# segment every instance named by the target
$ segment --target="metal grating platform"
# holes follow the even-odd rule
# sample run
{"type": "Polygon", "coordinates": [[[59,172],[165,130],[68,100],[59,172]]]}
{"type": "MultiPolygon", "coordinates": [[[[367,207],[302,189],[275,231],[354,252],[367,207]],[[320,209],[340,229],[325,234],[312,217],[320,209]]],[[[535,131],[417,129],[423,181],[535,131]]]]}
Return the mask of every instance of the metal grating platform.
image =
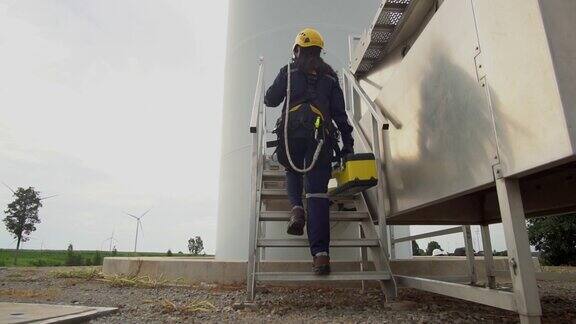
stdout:
{"type": "Polygon", "coordinates": [[[387,52],[389,46],[402,24],[405,14],[409,9],[411,4],[418,0],[384,0],[380,5],[378,12],[369,29],[363,35],[355,51],[354,59],[350,67],[351,71],[357,76],[361,76],[369,72],[384,56],[387,52]]]}

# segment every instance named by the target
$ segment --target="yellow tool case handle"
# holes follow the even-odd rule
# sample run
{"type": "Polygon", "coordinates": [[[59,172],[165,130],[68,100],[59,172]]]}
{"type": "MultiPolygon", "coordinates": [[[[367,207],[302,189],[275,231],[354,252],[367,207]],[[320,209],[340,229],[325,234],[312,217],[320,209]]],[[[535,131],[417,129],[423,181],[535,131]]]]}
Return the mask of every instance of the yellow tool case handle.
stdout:
{"type": "Polygon", "coordinates": [[[378,180],[375,157],[372,153],[360,153],[358,154],[350,154],[344,157],[342,167],[333,171],[332,177],[336,179],[337,187],[329,192],[331,196],[350,195],[356,194],[374,186],[378,184],[378,180]]]}

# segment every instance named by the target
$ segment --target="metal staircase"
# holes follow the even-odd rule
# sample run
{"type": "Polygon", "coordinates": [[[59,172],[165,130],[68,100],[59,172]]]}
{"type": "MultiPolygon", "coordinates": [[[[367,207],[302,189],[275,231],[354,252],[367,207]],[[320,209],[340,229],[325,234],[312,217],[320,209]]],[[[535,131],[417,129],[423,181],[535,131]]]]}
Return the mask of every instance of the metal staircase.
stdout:
{"type": "Polygon", "coordinates": [[[261,58],[259,64],[258,78],[249,130],[252,134],[252,155],[249,252],[247,271],[247,282],[248,298],[254,301],[257,283],[273,281],[361,281],[374,280],[379,282],[388,301],[393,299],[397,296],[396,284],[390,270],[387,249],[388,242],[384,223],[383,229],[379,234],[374,223],[373,219],[385,219],[382,214],[372,218],[364,194],[331,198],[334,207],[341,203],[346,203],[352,211],[345,211],[331,210],[330,222],[345,222],[358,224],[359,232],[357,239],[333,239],[330,243],[331,248],[359,248],[361,257],[358,261],[358,271],[333,272],[325,276],[318,276],[310,271],[304,272],[264,272],[260,270],[263,249],[270,248],[299,248],[308,246],[308,240],[300,238],[279,239],[267,238],[262,230],[262,223],[267,222],[288,222],[290,214],[285,186],[285,171],[267,154],[264,142],[267,132],[265,124],[266,120],[263,99],[265,87],[263,79],[263,59],[261,58]],[[367,271],[368,256],[366,251],[370,251],[375,270],[367,271]],[[277,206],[282,205],[286,206],[284,210],[269,210],[271,205],[277,206]]]}

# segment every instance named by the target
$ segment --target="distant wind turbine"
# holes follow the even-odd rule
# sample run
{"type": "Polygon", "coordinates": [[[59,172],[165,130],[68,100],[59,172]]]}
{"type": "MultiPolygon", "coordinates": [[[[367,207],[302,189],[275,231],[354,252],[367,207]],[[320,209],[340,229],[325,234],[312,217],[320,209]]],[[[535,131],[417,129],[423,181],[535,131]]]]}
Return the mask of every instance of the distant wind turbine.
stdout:
{"type": "Polygon", "coordinates": [[[138,251],[137,250],[137,244],[139,228],[143,230],[141,222],[141,218],[149,212],[152,208],[151,208],[139,216],[136,216],[132,214],[125,212],[124,213],[133,218],[136,219],[137,223],[136,224],[136,229],[135,239],[134,252],[138,251]]]}
{"type": "MultiPolygon", "coordinates": [[[[8,185],[4,182],[1,183],[14,194],[16,194],[16,192],[8,185]]],[[[40,197],[40,200],[44,200],[58,196],[57,193],[56,195],[52,195],[43,197],[40,197]]]]}
{"type": "Polygon", "coordinates": [[[105,239],[102,243],[100,248],[102,251],[102,245],[107,242],[109,242],[109,251],[112,251],[112,244],[118,242],[114,237],[114,233],[115,231],[113,229],[111,236],[105,239]]]}
{"type": "Polygon", "coordinates": [[[4,182],[2,182],[3,185],[14,194],[15,194],[15,191],[9,186],[4,182]]]}
{"type": "MultiPolygon", "coordinates": [[[[45,240],[34,237],[28,237],[28,239],[33,240],[41,241],[40,242],[40,250],[43,251],[44,249],[43,250],[44,245],[44,241],[45,240]]],[[[17,238],[16,238],[11,241],[10,245],[17,242],[17,238]]]]}

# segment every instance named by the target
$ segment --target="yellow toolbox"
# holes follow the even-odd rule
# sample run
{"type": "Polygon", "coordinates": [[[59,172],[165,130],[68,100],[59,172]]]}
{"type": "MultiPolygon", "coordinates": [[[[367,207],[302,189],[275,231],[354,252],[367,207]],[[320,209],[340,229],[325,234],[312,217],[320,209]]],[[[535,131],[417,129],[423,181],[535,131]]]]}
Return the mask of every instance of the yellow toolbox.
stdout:
{"type": "Polygon", "coordinates": [[[378,180],[375,157],[372,153],[361,153],[359,154],[351,154],[345,157],[343,160],[342,166],[333,170],[332,177],[337,181],[337,186],[329,191],[329,196],[345,196],[357,194],[378,184],[378,180]]]}

